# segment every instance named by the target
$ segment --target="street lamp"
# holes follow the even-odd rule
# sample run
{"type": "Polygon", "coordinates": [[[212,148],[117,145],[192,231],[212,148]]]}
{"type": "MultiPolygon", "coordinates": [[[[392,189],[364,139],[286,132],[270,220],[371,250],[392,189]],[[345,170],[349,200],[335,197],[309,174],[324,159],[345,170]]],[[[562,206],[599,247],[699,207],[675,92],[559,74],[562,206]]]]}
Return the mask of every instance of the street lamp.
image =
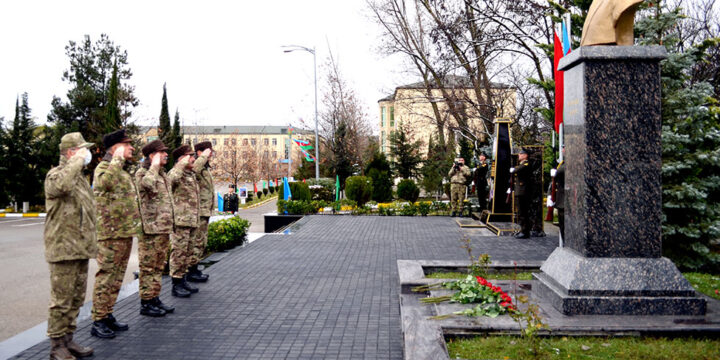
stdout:
{"type": "Polygon", "coordinates": [[[318,150],[319,146],[318,131],[317,92],[317,82],[316,59],[316,55],[315,48],[311,49],[307,47],[296,45],[290,45],[281,47],[285,48],[284,53],[289,53],[295,51],[305,51],[310,53],[313,55],[314,69],[314,77],[315,99],[315,168],[316,180],[320,179],[319,178],[319,155],[318,150]]]}

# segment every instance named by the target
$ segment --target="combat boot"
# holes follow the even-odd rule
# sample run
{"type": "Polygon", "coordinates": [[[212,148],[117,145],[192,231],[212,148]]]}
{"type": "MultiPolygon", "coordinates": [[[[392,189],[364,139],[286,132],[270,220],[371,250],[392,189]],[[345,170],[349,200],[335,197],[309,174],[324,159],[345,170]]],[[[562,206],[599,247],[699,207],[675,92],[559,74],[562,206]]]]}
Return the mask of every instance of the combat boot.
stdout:
{"type": "Polygon", "coordinates": [[[159,298],[160,297],[156,297],[151,300],[156,307],[161,309],[165,311],[167,313],[173,313],[175,309],[174,307],[164,304],[159,298]]]}
{"type": "Polygon", "coordinates": [[[118,322],[114,317],[112,313],[108,315],[106,319],[105,318],[107,326],[114,331],[126,331],[129,329],[129,325],[125,323],[118,322]]]}
{"type": "Polygon", "coordinates": [[[187,291],[183,285],[183,278],[172,278],[173,287],[172,290],[172,295],[176,297],[180,297],[184,298],[192,296],[191,295],[191,294],[188,290],[187,291]]]}
{"type": "Polygon", "coordinates": [[[65,337],[61,337],[57,338],[51,338],[51,343],[50,360],[75,360],[76,358],[72,355],[68,349],[65,344],[65,337]]]}
{"type": "Polygon", "coordinates": [[[160,317],[165,315],[167,313],[162,309],[156,307],[152,300],[141,300],[141,305],[140,314],[143,315],[154,317],[160,317]]]}
{"type": "Polygon", "coordinates": [[[520,239],[525,239],[530,237],[529,235],[522,232],[518,233],[513,237],[520,239]]]}
{"type": "Polygon", "coordinates": [[[198,288],[191,285],[187,280],[188,275],[187,274],[181,279],[183,280],[182,285],[185,289],[191,293],[196,293],[200,290],[198,288]]]}
{"type": "Polygon", "coordinates": [[[193,265],[189,270],[187,276],[187,280],[193,282],[205,282],[209,279],[209,275],[204,274],[198,269],[198,265],[193,265]]]}
{"type": "Polygon", "coordinates": [[[83,357],[87,357],[92,355],[94,351],[91,347],[86,347],[74,342],[73,338],[73,334],[66,334],[64,339],[67,348],[71,354],[81,358],[83,357]]]}
{"type": "Polygon", "coordinates": [[[92,325],[91,331],[91,335],[96,337],[108,339],[113,338],[116,336],[115,332],[109,328],[106,322],[107,318],[98,321],[94,321],[92,325]]]}

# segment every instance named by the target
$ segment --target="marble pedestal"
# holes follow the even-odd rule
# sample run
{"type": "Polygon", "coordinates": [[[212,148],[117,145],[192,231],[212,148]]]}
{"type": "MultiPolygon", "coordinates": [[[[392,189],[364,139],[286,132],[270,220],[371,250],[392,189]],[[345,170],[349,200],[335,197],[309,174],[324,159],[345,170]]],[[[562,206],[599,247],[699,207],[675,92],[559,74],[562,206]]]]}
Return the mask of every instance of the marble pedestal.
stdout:
{"type": "Polygon", "coordinates": [[[618,315],[703,315],[706,308],[705,301],[695,296],[695,291],[670,260],[661,257],[661,99],[660,62],[666,55],[664,47],[616,46],[580,47],[560,61],[560,69],[565,71],[565,90],[564,119],[566,154],[565,210],[565,232],[564,247],[556,249],[546,261],[537,276],[539,293],[565,315],[595,314],[618,315]]]}

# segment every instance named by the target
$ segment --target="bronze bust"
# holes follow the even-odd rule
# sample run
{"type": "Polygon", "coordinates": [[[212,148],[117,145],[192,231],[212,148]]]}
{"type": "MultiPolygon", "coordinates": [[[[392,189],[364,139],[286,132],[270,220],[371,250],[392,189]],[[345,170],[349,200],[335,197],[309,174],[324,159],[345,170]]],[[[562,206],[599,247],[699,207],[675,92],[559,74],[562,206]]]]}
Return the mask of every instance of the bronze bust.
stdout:
{"type": "Polygon", "coordinates": [[[580,46],[595,45],[613,45],[611,44],[626,46],[633,45],[634,39],[633,32],[634,18],[637,8],[643,0],[594,0],[590,7],[583,28],[581,42],[580,46]]]}

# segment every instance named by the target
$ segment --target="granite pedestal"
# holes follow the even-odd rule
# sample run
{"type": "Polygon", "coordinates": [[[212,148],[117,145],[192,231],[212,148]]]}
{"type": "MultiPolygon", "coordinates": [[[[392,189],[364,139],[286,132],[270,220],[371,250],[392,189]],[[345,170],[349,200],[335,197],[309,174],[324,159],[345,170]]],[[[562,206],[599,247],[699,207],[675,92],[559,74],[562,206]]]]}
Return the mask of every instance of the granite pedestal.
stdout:
{"type": "Polygon", "coordinates": [[[695,291],[671,261],[661,256],[661,97],[660,62],[666,55],[664,47],[616,46],[580,47],[560,61],[559,68],[565,71],[565,90],[564,119],[566,152],[565,213],[565,232],[564,247],[557,248],[546,261],[537,275],[540,296],[548,299],[556,309],[567,315],[595,314],[618,315],[703,315],[706,309],[705,300],[695,296],[695,291]]]}

